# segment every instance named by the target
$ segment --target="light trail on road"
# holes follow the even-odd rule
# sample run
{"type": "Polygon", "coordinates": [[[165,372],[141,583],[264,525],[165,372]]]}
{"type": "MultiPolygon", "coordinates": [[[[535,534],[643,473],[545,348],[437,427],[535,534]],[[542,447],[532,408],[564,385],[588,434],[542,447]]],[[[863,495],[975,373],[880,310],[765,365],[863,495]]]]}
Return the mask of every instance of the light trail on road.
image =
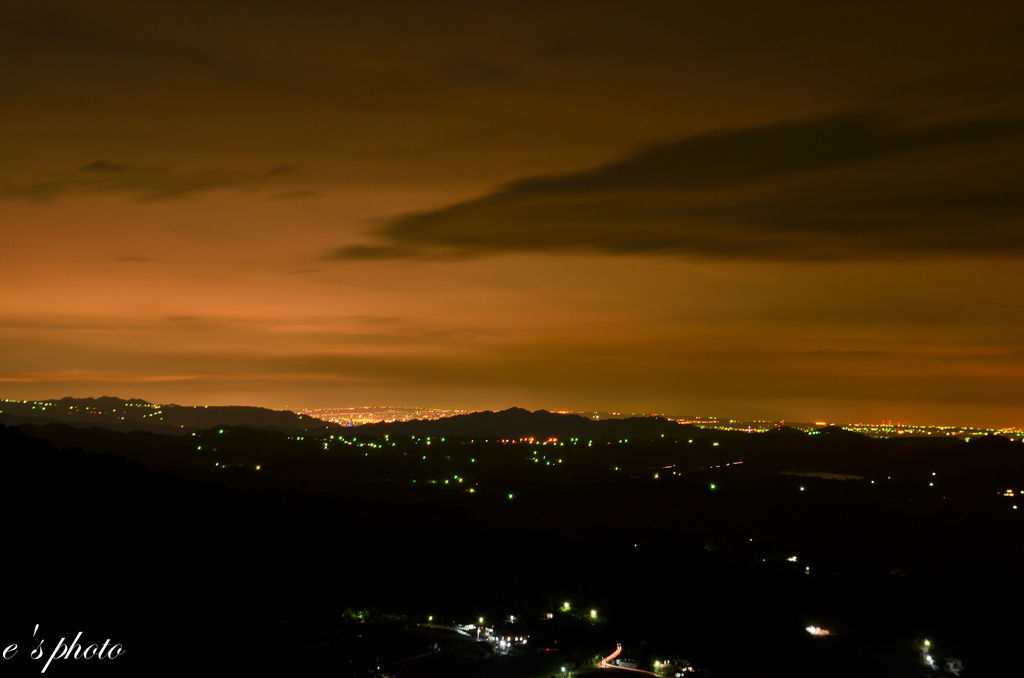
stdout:
{"type": "Polygon", "coordinates": [[[660,675],[646,670],[613,665],[610,662],[618,657],[622,651],[622,644],[618,643],[616,649],[616,650],[606,657],[601,660],[597,665],[598,668],[605,669],[610,669],[633,672],[653,676],[658,676],[660,675]]]}

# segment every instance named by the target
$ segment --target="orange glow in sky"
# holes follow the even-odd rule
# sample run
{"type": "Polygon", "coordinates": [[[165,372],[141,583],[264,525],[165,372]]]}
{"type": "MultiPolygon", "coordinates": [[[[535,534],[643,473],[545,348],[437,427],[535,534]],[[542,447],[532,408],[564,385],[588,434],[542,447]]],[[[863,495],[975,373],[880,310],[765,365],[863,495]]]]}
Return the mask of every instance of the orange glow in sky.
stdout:
{"type": "Polygon", "coordinates": [[[1014,21],[954,6],[856,8],[776,6],[772,11],[706,4],[540,6],[525,12],[499,2],[454,6],[402,3],[314,8],[229,2],[153,7],[15,8],[0,20],[0,141],[0,397],[114,395],[164,402],[238,403],[300,408],[372,403],[475,409],[520,406],[839,421],[887,419],[1003,426],[1024,424],[1024,278],[1019,273],[1024,252],[1024,98],[1012,75],[1020,49],[1014,21]]]}

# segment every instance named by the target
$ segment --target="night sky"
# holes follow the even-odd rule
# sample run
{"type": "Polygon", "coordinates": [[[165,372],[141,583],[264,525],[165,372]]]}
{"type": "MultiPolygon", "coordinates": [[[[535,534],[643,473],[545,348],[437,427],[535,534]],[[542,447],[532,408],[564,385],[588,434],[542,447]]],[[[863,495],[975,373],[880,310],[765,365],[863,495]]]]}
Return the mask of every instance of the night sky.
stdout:
{"type": "Polygon", "coordinates": [[[1024,425],[1024,9],[965,3],[615,2],[132,2],[2,2],[0,23],[0,396],[25,398],[107,394],[166,402],[311,407],[370,404],[615,410],[807,420],[1024,425]]]}

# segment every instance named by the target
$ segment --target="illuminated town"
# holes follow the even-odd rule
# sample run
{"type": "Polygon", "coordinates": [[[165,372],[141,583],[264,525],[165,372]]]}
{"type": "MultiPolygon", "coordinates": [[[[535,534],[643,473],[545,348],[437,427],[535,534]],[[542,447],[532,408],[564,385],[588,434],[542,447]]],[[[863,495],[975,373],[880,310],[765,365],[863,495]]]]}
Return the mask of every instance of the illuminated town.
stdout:
{"type": "MultiPolygon", "coordinates": [[[[985,427],[925,424],[908,424],[889,421],[876,423],[790,422],[783,419],[771,420],[722,419],[715,417],[684,416],[645,412],[595,412],[564,410],[550,410],[555,414],[572,414],[595,420],[622,419],[629,417],[660,417],[682,425],[692,425],[706,430],[753,433],[761,433],[785,427],[811,433],[826,427],[834,427],[876,438],[909,437],[953,437],[969,441],[972,437],[1001,436],[1016,441],[1024,439],[1024,427],[985,427]]],[[[209,409],[208,405],[181,406],[168,404],[155,404],[140,400],[122,401],[121,405],[105,404],[105,399],[94,399],[89,403],[66,404],[59,400],[28,400],[0,399],[0,413],[35,414],[42,418],[58,413],[63,417],[70,416],[96,422],[146,422],[156,424],[167,422],[166,413],[201,408],[209,409]]],[[[355,427],[367,424],[436,420],[476,412],[480,410],[420,407],[353,406],[347,407],[302,409],[297,415],[345,427],[355,427]]]]}
{"type": "Polygon", "coordinates": [[[417,407],[359,406],[351,407],[304,409],[297,411],[301,414],[344,426],[357,426],[362,424],[388,422],[402,422],[420,419],[438,419],[471,412],[474,410],[445,409],[417,407]]]}

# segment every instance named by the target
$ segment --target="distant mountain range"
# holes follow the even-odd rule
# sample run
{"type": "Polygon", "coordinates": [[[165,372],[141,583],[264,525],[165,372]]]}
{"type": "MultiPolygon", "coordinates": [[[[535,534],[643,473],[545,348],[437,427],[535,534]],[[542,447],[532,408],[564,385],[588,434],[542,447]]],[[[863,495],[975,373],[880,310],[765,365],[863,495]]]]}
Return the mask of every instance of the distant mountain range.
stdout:
{"type": "Polygon", "coordinates": [[[667,419],[655,416],[596,420],[573,414],[559,414],[544,410],[530,411],[522,408],[515,407],[500,411],[483,411],[433,420],[422,419],[405,422],[393,422],[361,425],[356,430],[361,434],[373,435],[450,437],[480,439],[516,439],[532,437],[538,440],[557,438],[561,440],[572,438],[610,440],[628,439],[645,440],[663,437],[678,437],[696,429],[689,425],[683,426],[667,419]]]}
{"type": "MultiPolygon", "coordinates": [[[[32,401],[0,400],[0,425],[13,426],[65,448],[119,453],[146,463],[166,463],[171,470],[197,463],[204,474],[211,464],[299,468],[321,458],[325,436],[336,435],[332,445],[358,450],[363,442],[384,436],[416,446],[429,436],[439,446],[475,441],[481,461],[490,449],[493,463],[504,464],[513,448],[500,443],[527,439],[538,444],[558,438],[561,457],[569,467],[585,458],[588,470],[630,466],[632,472],[668,468],[691,471],[727,468],[739,462],[746,473],[838,474],[868,477],[927,475],[957,476],[962,485],[968,478],[986,489],[1011,487],[1023,494],[1017,481],[1024,476],[1024,446],[1001,436],[979,436],[969,442],[949,436],[873,438],[837,427],[823,427],[808,433],[782,425],[762,434],[701,428],[655,416],[603,419],[518,408],[470,413],[440,419],[379,423],[349,428],[291,412],[252,407],[158,405],[141,400],[104,397],[32,401]],[[184,435],[194,432],[200,437],[194,442],[184,443],[184,435]],[[215,458],[193,455],[204,449],[215,458]],[[180,456],[183,442],[191,454],[180,456]]],[[[384,477],[393,477],[405,456],[389,458],[382,466],[384,477]]],[[[355,471],[349,467],[342,475],[331,475],[332,486],[347,482],[355,471]]],[[[311,477],[318,482],[326,477],[315,461],[311,477]]]]}
{"type": "Polygon", "coordinates": [[[147,431],[161,433],[184,433],[223,426],[271,430],[294,434],[314,434],[344,430],[372,436],[429,436],[478,439],[557,438],[561,440],[572,438],[603,440],[676,438],[699,430],[690,425],[681,425],[662,417],[651,416],[596,420],[573,414],[559,414],[543,410],[531,411],[516,407],[498,411],[483,411],[432,420],[421,419],[404,422],[390,422],[347,427],[296,413],[249,406],[190,406],[154,404],[140,399],[127,399],[106,396],[94,398],[64,398],[52,400],[21,401],[11,400],[0,401],[0,425],[61,423],[79,427],[96,427],[126,431],[147,431]]]}
{"type": "Polygon", "coordinates": [[[127,400],[108,396],[95,398],[64,398],[53,400],[29,401],[0,400],[0,425],[61,423],[81,427],[99,427],[116,430],[138,430],[162,433],[182,433],[221,426],[240,427],[278,431],[291,434],[320,433],[343,428],[338,425],[293,412],[246,406],[200,406],[160,405],[137,399],[127,400]]]}

